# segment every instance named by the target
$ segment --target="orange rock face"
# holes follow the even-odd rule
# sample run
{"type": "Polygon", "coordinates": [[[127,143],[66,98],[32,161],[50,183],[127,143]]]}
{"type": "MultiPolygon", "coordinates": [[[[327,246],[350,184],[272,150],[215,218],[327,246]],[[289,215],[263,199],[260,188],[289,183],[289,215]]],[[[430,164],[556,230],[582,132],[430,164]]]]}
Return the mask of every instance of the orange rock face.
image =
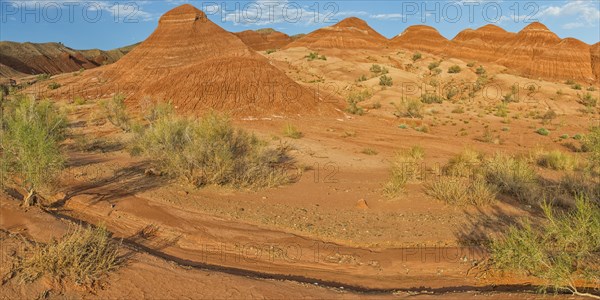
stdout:
{"type": "Polygon", "coordinates": [[[253,31],[255,30],[248,30],[240,32],[234,34],[244,42],[248,46],[253,49],[257,51],[262,51],[272,49],[280,49],[288,44],[293,41],[288,35],[269,28],[253,31]]]}
{"type": "MultiPolygon", "coordinates": [[[[92,82],[96,78],[105,85],[118,87],[119,91],[127,96],[128,103],[133,106],[144,101],[171,101],[176,108],[183,112],[201,113],[213,109],[235,115],[263,115],[305,112],[313,113],[326,107],[333,111],[332,106],[323,102],[315,92],[294,82],[260,55],[244,44],[239,38],[210,21],[203,12],[188,4],[174,8],[161,17],[157,29],[142,43],[115,64],[96,69],[84,75],[92,82]]],[[[63,89],[68,89],[68,83],[63,89]]]]}
{"type": "Polygon", "coordinates": [[[499,58],[497,62],[519,72],[524,76],[554,80],[571,79],[584,80],[589,81],[594,79],[591,66],[591,59],[588,45],[578,40],[570,38],[562,40],[545,26],[539,23],[532,23],[519,32],[516,36],[503,45],[498,51],[499,58]]]}
{"type": "Polygon", "coordinates": [[[383,36],[374,30],[364,21],[358,18],[353,17],[347,18],[332,26],[322,28],[312,32],[302,37],[287,45],[285,48],[304,47],[313,49],[326,48],[351,49],[379,49],[384,48],[388,40],[383,36]]]}
{"type": "Polygon", "coordinates": [[[596,82],[600,81],[600,42],[595,44],[590,48],[590,49],[592,64],[592,70],[596,77],[596,82]]]}
{"type": "Polygon", "coordinates": [[[551,80],[575,79],[591,83],[598,80],[598,65],[593,61],[598,61],[598,51],[586,44],[576,39],[570,38],[561,39],[542,24],[536,22],[527,26],[517,34],[508,32],[495,25],[487,25],[475,30],[469,29],[462,31],[451,41],[446,40],[437,30],[431,27],[421,25],[409,27],[401,34],[391,40],[390,45],[394,47],[416,50],[474,61],[495,63],[503,65],[523,76],[551,80]]]}
{"type": "Polygon", "coordinates": [[[409,27],[399,35],[391,39],[390,45],[394,47],[399,47],[412,50],[419,50],[434,54],[443,53],[450,42],[444,37],[433,27],[422,25],[416,25],[409,27]]]}
{"type": "Polygon", "coordinates": [[[498,59],[497,54],[498,50],[503,44],[512,39],[515,35],[514,33],[510,33],[499,27],[489,24],[475,30],[469,29],[460,32],[452,41],[452,45],[450,49],[448,49],[452,55],[466,59],[482,61],[494,61],[498,59]]]}

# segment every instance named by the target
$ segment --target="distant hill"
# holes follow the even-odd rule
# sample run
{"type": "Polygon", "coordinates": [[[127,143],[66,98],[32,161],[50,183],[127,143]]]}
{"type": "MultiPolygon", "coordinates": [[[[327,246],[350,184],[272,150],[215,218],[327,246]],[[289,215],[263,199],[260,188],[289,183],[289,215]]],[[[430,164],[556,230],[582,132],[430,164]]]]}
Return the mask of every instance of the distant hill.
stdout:
{"type": "Polygon", "coordinates": [[[0,77],[8,78],[39,74],[48,74],[52,75],[69,72],[73,72],[82,69],[90,69],[107,64],[114,63],[134,48],[138,44],[111,50],[105,51],[97,49],[85,50],[76,50],[68,47],[60,43],[22,43],[6,41],[0,42],[0,77]]]}

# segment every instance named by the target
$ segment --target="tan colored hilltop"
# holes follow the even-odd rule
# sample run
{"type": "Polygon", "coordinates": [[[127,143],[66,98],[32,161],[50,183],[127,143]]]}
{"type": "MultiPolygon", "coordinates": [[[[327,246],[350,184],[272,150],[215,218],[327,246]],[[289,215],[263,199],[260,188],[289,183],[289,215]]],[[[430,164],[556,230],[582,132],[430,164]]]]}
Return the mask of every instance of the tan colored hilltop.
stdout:
{"type": "Polygon", "coordinates": [[[469,59],[485,61],[495,61],[498,57],[496,56],[499,48],[508,40],[512,39],[516,34],[507,31],[495,25],[489,24],[474,30],[467,29],[460,32],[452,41],[452,54],[465,59],[469,59]]]}
{"type": "Polygon", "coordinates": [[[444,37],[433,27],[424,25],[409,26],[404,32],[391,39],[390,44],[391,47],[399,47],[412,50],[418,50],[436,54],[441,53],[449,46],[449,41],[444,37]]]}
{"type": "Polygon", "coordinates": [[[275,30],[270,28],[254,30],[248,30],[240,32],[234,33],[237,37],[241,39],[246,45],[253,49],[257,51],[262,51],[270,49],[279,49],[292,42],[292,38],[286,34],[275,30]]]}
{"type": "Polygon", "coordinates": [[[108,93],[120,92],[126,94],[129,104],[136,104],[143,100],[153,100],[172,101],[175,107],[184,112],[200,113],[213,109],[237,115],[266,115],[275,113],[296,114],[300,112],[315,113],[326,107],[328,112],[334,111],[330,105],[323,105],[317,93],[296,83],[275,67],[265,58],[251,49],[233,34],[223,29],[209,20],[204,13],[191,5],[185,4],[169,11],[160,18],[158,27],[148,38],[117,63],[88,72],[80,79],[66,78],[62,87],[56,90],[56,96],[66,96],[70,91],[70,84],[77,86],[83,81],[91,82],[100,81],[108,93]]]}
{"type": "Polygon", "coordinates": [[[322,28],[312,32],[302,37],[287,45],[285,48],[304,47],[313,49],[326,48],[351,49],[383,49],[387,43],[387,39],[369,26],[365,21],[355,17],[351,17],[345,19],[334,25],[322,28]]]}

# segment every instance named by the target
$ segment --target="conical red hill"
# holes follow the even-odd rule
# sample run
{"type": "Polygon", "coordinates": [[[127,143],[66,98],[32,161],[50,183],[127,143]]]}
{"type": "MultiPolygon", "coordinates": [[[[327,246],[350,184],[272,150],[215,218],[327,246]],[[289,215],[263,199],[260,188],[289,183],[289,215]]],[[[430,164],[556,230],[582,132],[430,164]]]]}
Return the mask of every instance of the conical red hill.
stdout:
{"type": "Polygon", "coordinates": [[[323,110],[333,111],[332,105],[324,104],[315,92],[296,83],[275,67],[270,64],[268,60],[249,48],[238,38],[207,19],[203,12],[190,5],[182,5],[168,12],[160,18],[158,27],[146,40],[115,64],[101,68],[86,76],[98,79],[106,85],[118,86],[120,92],[126,94],[128,103],[134,106],[144,99],[171,101],[178,110],[186,112],[202,112],[213,109],[240,116],[257,115],[313,113],[323,110]]]}
{"type": "Polygon", "coordinates": [[[283,48],[305,47],[313,49],[326,48],[349,49],[382,49],[387,43],[387,39],[373,29],[364,21],[358,18],[352,17],[343,20],[332,26],[322,28],[312,32],[300,38],[289,44],[283,48]]]}
{"type": "Polygon", "coordinates": [[[494,61],[498,58],[496,53],[501,46],[511,40],[515,35],[514,33],[510,33],[497,26],[489,24],[475,30],[467,29],[460,32],[452,41],[452,46],[447,49],[451,56],[459,57],[465,59],[485,62],[490,61],[494,61]]]}
{"type": "Polygon", "coordinates": [[[575,39],[566,39],[562,40],[555,34],[542,24],[536,22],[527,26],[522,30],[513,38],[502,46],[498,51],[498,57],[500,57],[497,62],[519,72],[525,76],[555,80],[563,80],[567,78],[589,80],[593,80],[594,74],[592,73],[590,52],[588,45],[575,39]]]}
{"type": "Polygon", "coordinates": [[[393,38],[390,42],[391,46],[406,48],[406,49],[423,51],[434,54],[443,52],[445,48],[449,45],[449,41],[438,32],[435,28],[424,25],[415,25],[409,27],[399,35],[393,38]]]}

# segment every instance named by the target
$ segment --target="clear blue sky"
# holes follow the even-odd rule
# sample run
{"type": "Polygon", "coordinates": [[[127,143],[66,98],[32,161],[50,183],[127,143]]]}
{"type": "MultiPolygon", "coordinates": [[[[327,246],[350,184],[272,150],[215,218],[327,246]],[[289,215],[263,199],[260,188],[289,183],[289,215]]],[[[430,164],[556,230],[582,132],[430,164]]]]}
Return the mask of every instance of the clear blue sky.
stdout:
{"type": "Polygon", "coordinates": [[[156,28],[159,16],[178,5],[189,3],[206,11],[212,21],[230,31],[271,27],[289,34],[306,33],[321,27],[330,25],[350,16],[355,16],[366,20],[375,30],[390,38],[402,32],[406,27],[416,24],[425,24],[435,27],[447,38],[452,38],[462,29],[479,27],[492,22],[510,31],[518,31],[533,21],[540,21],[561,37],[574,37],[590,44],[600,42],[600,0],[564,1],[513,1],[469,0],[443,1],[367,1],[292,1],[288,0],[220,1],[190,1],[178,0],[156,1],[99,0],[93,1],[61,0],[0,0],[0,41],[59,42],[76,49],[87,49],[91,48],[110,49],[142,41],[156,28]]]}

